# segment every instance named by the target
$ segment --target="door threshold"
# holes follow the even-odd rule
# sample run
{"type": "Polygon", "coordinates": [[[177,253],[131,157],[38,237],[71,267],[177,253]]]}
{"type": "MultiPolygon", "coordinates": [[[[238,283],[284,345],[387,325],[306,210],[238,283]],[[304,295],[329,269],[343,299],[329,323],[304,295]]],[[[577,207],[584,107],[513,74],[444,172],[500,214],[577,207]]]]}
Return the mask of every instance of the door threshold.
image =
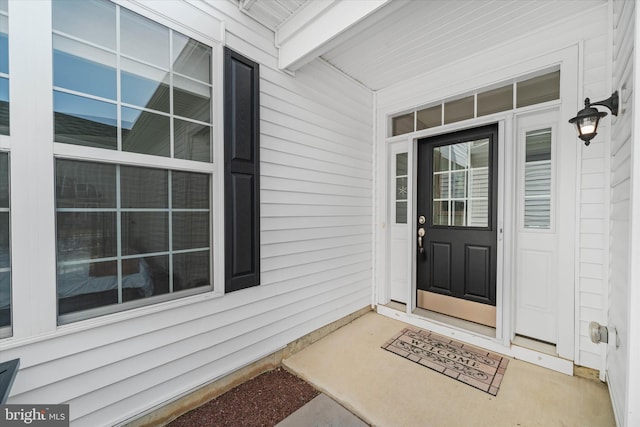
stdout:
{"type": "Polygon", "coordinates": [[[397,301],[391,300],[386,304],[382,304],[386,307],[396,310],[404,312],[406,312],[406,304],[397,301]]]}
{"type": "Polygon", "coordinates": [[[556,357],[558,356],[556,348],[556,345],[527,337],[525,336],[517,335],[511,340],[512,344],[521,347],[525,348],[556,357]]]}
{"type": "Polygon", "coordinates": [[[496,338],[496,332],[495,328],[470,321],[432,311],[416,307],[412,313],[418,316],[441,323],[446,325],[455,327],[470,332],[492,338],[496,338]]]}

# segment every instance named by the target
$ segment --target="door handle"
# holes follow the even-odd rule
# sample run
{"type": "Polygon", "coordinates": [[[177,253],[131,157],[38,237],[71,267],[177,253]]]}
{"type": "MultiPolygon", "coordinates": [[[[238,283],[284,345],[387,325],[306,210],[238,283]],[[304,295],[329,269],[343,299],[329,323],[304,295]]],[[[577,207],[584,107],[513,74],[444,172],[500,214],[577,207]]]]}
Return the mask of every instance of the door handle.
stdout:
{"type": "Polygon", "coordinates": [[[424,237],[426,232],[425,232],[424,228],[419,228],[418,231],[418,249],[420,254],[423,254],[425,250],[424,251],[423,241],[423,237],[424,237]]]}

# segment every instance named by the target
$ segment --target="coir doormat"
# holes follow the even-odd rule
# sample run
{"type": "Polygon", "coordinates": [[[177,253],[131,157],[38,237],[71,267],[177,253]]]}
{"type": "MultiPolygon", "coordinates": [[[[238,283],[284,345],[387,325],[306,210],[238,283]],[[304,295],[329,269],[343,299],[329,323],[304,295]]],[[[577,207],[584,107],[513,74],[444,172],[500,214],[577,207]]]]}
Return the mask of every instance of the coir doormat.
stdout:
{"type": "Polygon", "coordinates": [[[497,393],[508,363],[508,358],[451,339],[425,330],[406,328],[382,345],[382,348],[436,371],[495,396],[497,393]]]}

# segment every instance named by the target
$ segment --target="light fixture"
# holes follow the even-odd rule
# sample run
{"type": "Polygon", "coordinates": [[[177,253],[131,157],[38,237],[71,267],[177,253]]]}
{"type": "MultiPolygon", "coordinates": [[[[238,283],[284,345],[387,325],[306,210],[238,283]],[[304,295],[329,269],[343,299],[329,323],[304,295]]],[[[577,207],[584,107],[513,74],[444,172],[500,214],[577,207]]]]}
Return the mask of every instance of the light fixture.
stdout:
{"type": "Polygon", "coordinates": [[[575,125],[580,139],[584,141],[586,146],[590,145],[590,140],[596,136],[599,120],[608,114],[605,112],[601,112],[592,106],[598,105],[607,107],[615,117],[618,115],[618,104],[619,102],[618,91],[616,91],[607,99],[602,101],[591,103],[588,97],[585,100],[585,108],[581,110],[577,113],[577,116],[569,120],[569,122],[575,125]]]}

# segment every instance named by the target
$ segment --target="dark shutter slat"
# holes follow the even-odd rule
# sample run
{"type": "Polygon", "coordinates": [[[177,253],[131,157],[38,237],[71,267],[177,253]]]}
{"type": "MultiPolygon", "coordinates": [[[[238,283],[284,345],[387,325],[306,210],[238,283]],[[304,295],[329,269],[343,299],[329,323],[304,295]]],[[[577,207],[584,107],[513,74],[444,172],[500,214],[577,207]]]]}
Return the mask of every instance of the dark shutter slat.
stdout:
{"type": "Polygon", "coordinates": [[[225,47],[225,92],[224,96],[225,158],[224,172],[225,190],[225,293],[259,285],[259,114],[259,65],[225,47]]]}

